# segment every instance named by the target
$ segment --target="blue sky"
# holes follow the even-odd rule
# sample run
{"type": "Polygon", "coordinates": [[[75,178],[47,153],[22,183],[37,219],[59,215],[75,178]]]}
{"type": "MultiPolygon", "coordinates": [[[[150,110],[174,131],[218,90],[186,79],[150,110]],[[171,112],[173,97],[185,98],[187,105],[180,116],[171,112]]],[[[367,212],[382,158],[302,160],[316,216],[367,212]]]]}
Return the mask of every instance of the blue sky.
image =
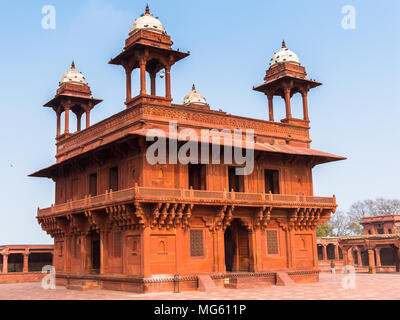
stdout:
{"type": "MultiPolygon", "coordinates": [[[[212,108],[243,116],[266,119],[268,115],[266,96],[251,90],[254,85],[261,84],[270,58],[280,47],[282,39],[299,57],[310,77],[324,83],[322,87],[312,90],[309,96],[312,148],[349,157],[346,161],[322,165],[314,169],[314,190],[316,195],[329,196],[336,194],[341,210],[346,210],[355,201],[377,197],[400,198],[398,163],[400,156],[398,144],[400,136],[398,123],[400,118],[399,97],[400,60],[399,56],[400,2],[396,0],[379,2],[373,0],[235,1],[148,0],[151,12],[160,19],[175,43],[173,47],[191,51],[191,56],[177,64],[172,71],[172,93],[176,103],[180,103],[195,81],[198,91],[205,95],[212,108]],[[341,10],[344,5],[353,5],[356,10],[356,30],[346,30],[341,27],[342,15],[341,10]]],[[[105,99],[92,114],[92,124],[124,109],[124,73],[122,68],[106,63],[120,52],[133,22],[144,10],[146,2],[98,0],[78,1],[20,1],[2,1],[0,5],[0,65],[1,69],[0,84],[0,141],[2,153],[0,161],[2,211],[0,215],[0,244],[50,243],[51,239],[40,228],[35,219],[37,206],[45,207],[54,202],[54,185],[50,179],[27,178],[29,174],[54,163],[56,122],[55,113],[41,106],[54,96],[59,81],[74,59],[79,70],[84,73],[96,98],[105,99]],[[53,5],[56,9],[56,30],[44,30],[41,26],[43,5],[53,5]]],[[[284,113],[283,104],[275,100],[277,118],[284,113]]],[[[293,113],[299,114],[300,104],[296,99],[293,113]]]]}

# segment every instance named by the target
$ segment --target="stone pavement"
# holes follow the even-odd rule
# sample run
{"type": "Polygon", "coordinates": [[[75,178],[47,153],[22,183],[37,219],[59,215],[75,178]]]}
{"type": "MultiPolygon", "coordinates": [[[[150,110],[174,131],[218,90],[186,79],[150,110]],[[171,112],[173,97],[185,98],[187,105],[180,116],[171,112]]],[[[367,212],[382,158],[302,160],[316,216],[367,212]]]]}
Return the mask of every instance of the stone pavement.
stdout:
{"type": "Polygon", "coordinates": [[[63,287],[59,287],[55,290],[44,290],[39,283],[0,284],[0,300],[17,300],[21,299],[28,300],[139,300],[143,299],[148,300],[189,300],[193,299],[202,300],[229,300],[233,299],[240,300],[284,300],[291,299],[326,300],[349,299],[383,299],[396,300],[400,299],[400,273],[384,273],[372,275],[368,274],[355,274],[355,289],[345,289],[341,286],[344,275],[340,274],[333,275],[329,274],[320,274],[320,282],[307,284],[299,284],[289,287],[272,286],[265,288],[235,290],[233,289],[219,289],[214,292],[186,292],[177,294],[171,293],[154,293],[142,295],[125,292],[103,290],[89,291],[84,292],[68,290],[63,287]]]}

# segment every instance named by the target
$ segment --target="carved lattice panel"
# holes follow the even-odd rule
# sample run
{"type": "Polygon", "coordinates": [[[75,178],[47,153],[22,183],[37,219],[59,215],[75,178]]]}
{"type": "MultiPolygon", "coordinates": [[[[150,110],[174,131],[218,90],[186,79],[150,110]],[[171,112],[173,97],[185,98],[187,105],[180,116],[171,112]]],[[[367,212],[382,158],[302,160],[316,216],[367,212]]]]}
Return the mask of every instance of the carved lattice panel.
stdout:
{"type": "Polygon", "coordinates": [[[277,230],[268,230],[266,231],[267,241],[267,250],[268,254],[277,254],[279,253],[278,240],[278,234],[277,230]]]}
{"type": "Polygon", "coordinates": [[[203,230],[190,230],[190,244],[191,256],[194,257],[199,257],[204,256],[204,251],[203,234],[203,230]]]}

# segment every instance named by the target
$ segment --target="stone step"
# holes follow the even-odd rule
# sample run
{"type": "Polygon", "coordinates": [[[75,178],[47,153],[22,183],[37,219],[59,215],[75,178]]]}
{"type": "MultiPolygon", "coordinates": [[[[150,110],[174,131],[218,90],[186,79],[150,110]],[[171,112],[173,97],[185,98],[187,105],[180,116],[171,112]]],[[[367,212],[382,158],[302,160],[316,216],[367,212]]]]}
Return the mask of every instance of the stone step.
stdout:
{"type": "Polygon", "coordinates": [[[84,291],[95,290],[99,290],[101,289],[99,283],[96,281],[87,281],[83,280],[76,283],[71,284],[67,285],[67,289],[71,290],[84,291]]]}
{"type": "Polygon", "coordinates": [[[198,290],[203,291],[213,291],[217,290],[217,287],[215,283],[211,278],[210,276],[206,275],[199,275],[198,277],[198,281],[199,285],[198,290]]]}
{"type": "Polygon", "coordinates": [[[233,289],[237,289],[254,288],[267,287],[273,285],[268,279],[260,277],[250,277],[246,278],[231,278],[229,279],[229,283],[225,283],[224,286],[226,288],[233,289]]]}
{"type": "Polygon", "coordinates": [[[287,272],[280,271],[276,273],[276,285],[281,286],[291,286],[295,284],[295,283],[290,277],[287,272]]]}

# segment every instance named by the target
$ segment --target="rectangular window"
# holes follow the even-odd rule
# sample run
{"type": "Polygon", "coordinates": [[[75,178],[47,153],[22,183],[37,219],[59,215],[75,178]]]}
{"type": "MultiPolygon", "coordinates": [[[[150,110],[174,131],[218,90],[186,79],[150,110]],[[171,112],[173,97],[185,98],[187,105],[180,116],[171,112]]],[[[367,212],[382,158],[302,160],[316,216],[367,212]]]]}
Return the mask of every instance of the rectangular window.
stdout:
{"type": "Polygon", "coordinates": [[[92,196],[97,196],[97,174],[95,173],[96,174],[91,174],[89,177],[89,194],[92,196]]]}
{"type": "Polygon", "coordinates": [[[278,246],[278,234],[276,230],[267,230],[266,234],[267,236],[267,250],[268,254],[277,254],[279,253],[278,246]]]}
{"type": "Polygon", "coordinates": [[[204,256],[203,234],[203,230],[190,230],[190,244],[191,256],[194,257],[200,257],[204,256]]]}
{"type": "Polygon", "coordinates": [[[265,170],[265,193],[269,193],[270,192],[273,194],[278,194],[280,193],[279,182],[279,171],[277,170],[265,170]]]}
{"type": "Polygon", "coordinates": [[[118,258],[122,256],[121,240],[122,236],[120,231],[118,231],[113,233],[113,249],[114,257],[116,257],[118,258]]]}
{"type": "Polygon", "coordinates": [[[206,190],[206,166],[201,164],[189,164],[188,167],[189,184],[189,188],[191,187],[195,190],[206,190]]]}
{"type": "Polygon", "coordinates": [[[109,173],[109,189],[111,189],[113,191],[118,191],[118,167],[112,167],[114,168],[110,168],[109,173]]]}
{"type": "Polygon", "coordinates": [[[240,192],[244,192],[244,176],[242,175],[237,175],[236,172],[236,167],[229,167],[228,170],[229,187],[229,191],[240,192]]]}

